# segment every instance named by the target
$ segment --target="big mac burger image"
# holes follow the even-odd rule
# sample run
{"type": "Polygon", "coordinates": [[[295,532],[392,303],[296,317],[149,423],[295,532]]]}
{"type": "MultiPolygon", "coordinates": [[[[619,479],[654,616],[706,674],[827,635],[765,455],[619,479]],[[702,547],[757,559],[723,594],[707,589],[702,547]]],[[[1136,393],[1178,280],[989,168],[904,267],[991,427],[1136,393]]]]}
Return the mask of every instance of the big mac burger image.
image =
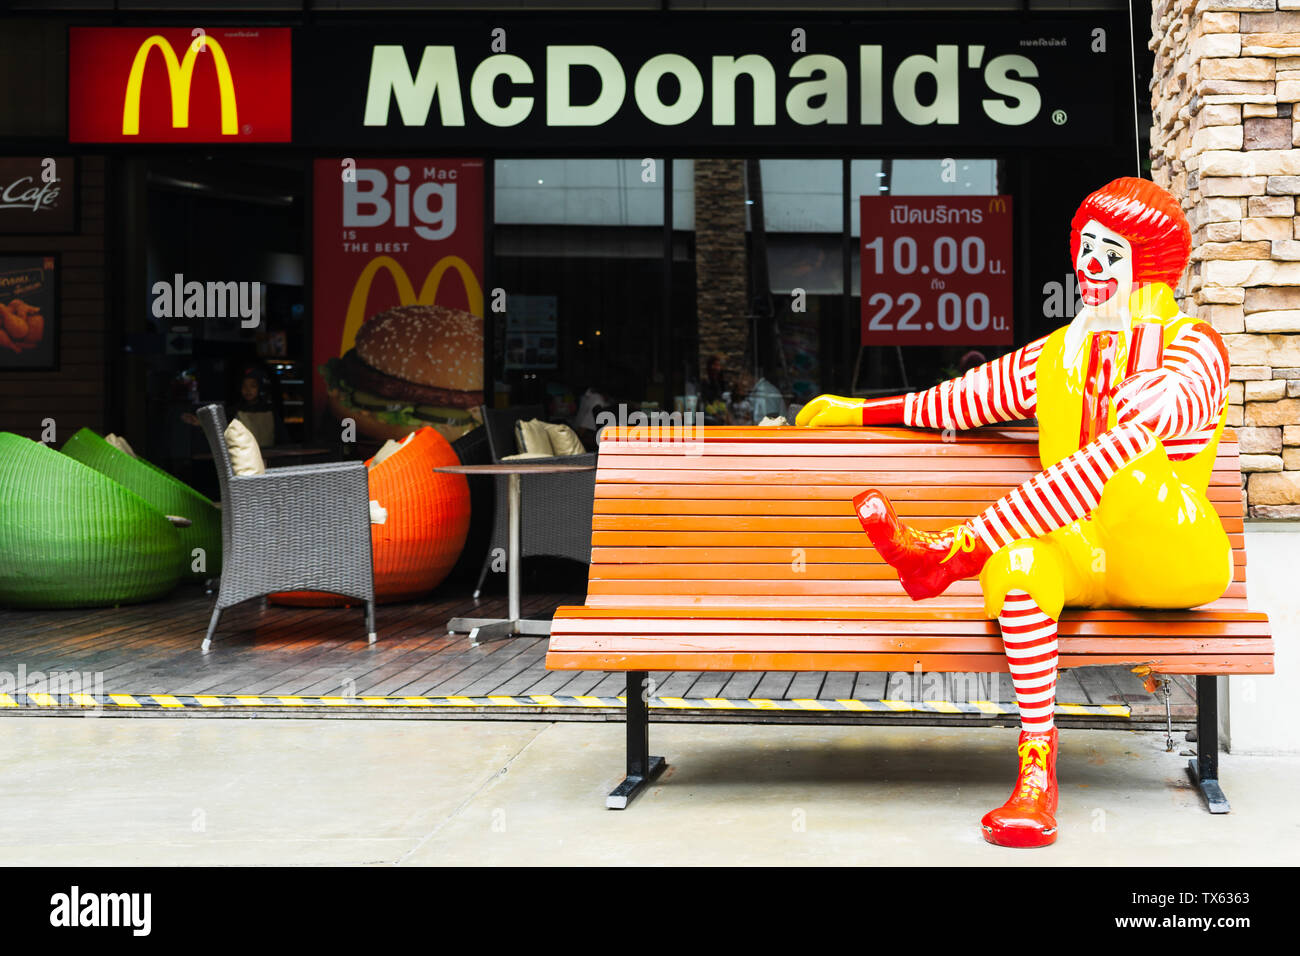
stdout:
{"type": "Polygon", "coordinates": [[[478,425],[470,412],[483,402],[483,320],[465,311],[434,305],[408,305],[387,309],[363,323],[357,333],[354,348],[320,368],[327,387],[329,409],[340,419],[354,418],[358,432],[374,439],[401,438],[423,426],[431,426],[451,441],[478,425]]]}

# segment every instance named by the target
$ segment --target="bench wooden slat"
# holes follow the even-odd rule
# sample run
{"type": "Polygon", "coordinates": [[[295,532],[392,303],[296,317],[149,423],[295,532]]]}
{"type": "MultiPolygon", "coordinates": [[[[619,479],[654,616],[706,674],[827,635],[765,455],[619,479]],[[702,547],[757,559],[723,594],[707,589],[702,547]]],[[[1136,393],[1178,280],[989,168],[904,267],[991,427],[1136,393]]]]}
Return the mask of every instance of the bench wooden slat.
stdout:
{"type": "MultiPolygon", "coordinates": [[[[784,442],[776,446],[769,442],[721,442],[713,440],[706,434],[705,439],[659,442],[648,441],[618,442],[611,446],[611,452],[620,456],[663,456],[666,449],[678,449],[679,453],[693,457],[716,454],[768,458],[776,452],[784,456],[818,457],[859,456],[863,454],[862,442],[784,442]]],[[[881,442],[870,445],[870,454],[888,458],[967,457],[986,457],[990,455],[1024,457],[1038,454],[1033,441],[1005,440],[982,442],[944,442],[931,439],[923,442],[881,442]]]]}
{"type": "MultiPolygon", "coordinates": [[[[731,530],[627,530],[593,531],[592,546],[621,549],[647,547],[726,549],[730,547],[765,550],[773,548],[790,549],[852,551],[854,560],[881,561],[875,549],[862,546],[864,535],[859,525],[855,529],[831,530],[784,531],[759,529],[731,530]]],[[[924,530],[941,530],[952,523],[943,519],[917,519],[911,526],[924,530]]],[[[1239,552],[1244,548],[1244,536],[1239,533],[1228,535],[1230,546],[1239,552]]],[[[791,556],[788,552],[785,557],[788,561],[791,556]]]]}
{"type": "MultiPolygon", "coordinates": [[[[699,532],[712,531],[733,533],[756,532],[834,532],[862,534],[862,527],[848,504],[825,514],[775,514],[758,511],[746,514],[718,514],[715,510],[699,511],[693,508],[685,515],[679,507],[676,513],[647,514],[626,512],[618,514],[596,513],[593,517],[593,534],[600,532],[699,532]]],[[[936,514],[934,508],[920,509],[908,502],[907,516],[915,526],[927,530],[939,530],[952,525],[959,516],[951,513],[936,514]]],[[[1225,531],[1239,534],[1243,529],[1242,519],[1223,519],[1225,531]]],[[[964,512],[959,518],[969,517],[964,512]]],[[[897,509],[902,517],[903,509],[897,509]]]]}
{"type": "MultiPolygon", "coordinates": [[[[727,442],[772,444],[779,443],[824,445],[829,444],[879,443],[926,444],[944,443],[936,431],[892,426],[872,426],[860,428],[822,428],[772,427],[761,430],[748,426],[710,426],[702,430],[661,431],[613,426],[602,431],[602,442],[621,445],[652,444],[662,448],[667,440],[681,435],[683,445],[693,440],[708,445],[727,442]]],[[[1008,442],[1035,443],[1037,431],[1034,427],[1001,426],[956,432],[952,444],[974,444],[1008,442]]]]}
{"type": "MultiPolygon", "coordinates": [[[[1267,614],[1248,610],[1223,600],[1195,609],[1158,610],[1136,609],[1065,609],[1061,620],[1067,622],[1079,620],[1145,622],[1150,620],[1169,621],[1248,621],[1262,623],[1267,621],[1267,614]]],[[[981,601],[949,604],[937,599],[922,605],[912,601],[908,606],[882,606],[844,609],[835,619],[844,621],[887,619],[902,621],[917,620],[989,621],[984,615],[981,601]]],[[[683,620],[679,611],[652,606],[626,605],[618,609],[583,605],[559,607],[555,614],[565,619],[565,631],[576,632],[579,622],[632,618],[644,624],[660,619],[683,620]]],[[[790,607],[783,604],[754,606],[766,620],[777,622],[800,620],[826,622],[826,615],[820,610],[790,607]]],[[[717,619],[734,618],[734,611],[723,607],[700,607],[689,618],[690,624],[717,619]]]]}
{"type": "MultiPolygon", "coordinates": [[[[824,653],[907,653],[923,655],[955,653],[1003,654],[1000,639],[986,636],[955,637],[910,635],[905,639],[889,635],[855,636],[753,634],[736,636],[735,641],[707,640],[697,635],[659,634],[652,637],[594,634],[572,639],[569,635],[552,635],[552,649],[558,653],[573,651],[635,653],[733,653],[742,652],[765,653],[791,652],[824,653]]],[[[1271,642],[1266,638],[1208,634],[1202,637],[1161,636],[1159,651],[1166,655],[1205,654],[1257,655],[1271,651],[1271,642]]],[[[1062,638],[1059,643],[1062,650],[1077,654],[1113,654],[1140,657],[1152,649],[1151,638],[1134,638],[1123,635],[1097,636],[1081,635],[1067,644],[1062,638]]]]}
{"type": "MultiPolygon", "coordinates": [[[[711,426],[701,431],[691,431],[692,435],[702,436],[702,444],[728,442],[772,444],[856,444],[871,443],[934,444],[939,435],[937,431],[897,426],[877,426],[811,429],[793,427],[711,426]]],[[[979,444],[997,442],[1020,442],[1036,445],[1037,429],[1032,426],[1003,425],[954,432],[951,444],[979,444]]],[[[615,444],[632,446],[638,443],[655,444],[663,448],[664,441],[648,441],[651,432],[614,425],[604,430],[603,439],[615,444]]],[[[1221,446],[1237,444],[1235,428],[1226,427],[1221,438],[1221,446]]]]}
{"type": "MultiPolygon", "coordinates": [[[[672,481],[641,483],[604,482],[598,470],[595,498],[628,499],[643,500],[648,499],[675,500],[681,496],[695,499],[746,500],[823,500],[844,502],[852,499],[843,485],[775,485],[722,483],[692,485],[687,491],[672,481]]],[[[889,492],[892,501],[971,501],[981,503],[972,513],[997,500],[1015,486],[1013,482],[982,485],[892,485],[889,492]]],[[[1241,488],[1239,479],[1235,484],[1210,485],[1206,497],[1212,502],[1235,502],[1240,512],[1241,488]]]]}
{"type": "MultiPolygon", "coordinates": [[[[673,653],[590,651],[547,653],[548,669],[590,669],[610,671],[854,671],[912,672],[917,666],[927,672],[1007,672],[1005,654],[952,654],[753,652],[722,653],[716,652],[673,653]]],[[[1063,669],[1088,666],[1149,666],[1154,673],[1171,675],[1220,674],[1273,674],[1273,653],[1231,655],[1218,653],[1170,655],[1160,650],[1160,641],[1150,641],[1149,649],[1140,654],[1080,654],[1060,649],[1059,667],[1063,669]]]]}
{"type": "MultiPolygon", "coordinates": [[[[613,588],[626,581],[659,580],[676,592],[691,590],[696,583],[718,580],[735,585],[737,594],[768,593],[767,589],[780,587],[799,594],[821,582],[858,582],[859,590],[847,589],[848,593],[903,593],[895,575],[891,575],[883,564],[808,564],[802,574],[793,570],[788,562],[780,564],[740,564],[692,563],[646,565],[605,564],[596,569],[589,583],[610,582],[613,588]],[[744,575],[758,590],[745,590],[743,585],[726,576],[733,571],[744,575]],[[875,592],[864,590],[879,582],[889,585],[875,592]]],[[[954,582],[945,593],[950,595],[979,594],[979,586],[976,580],[954,582]]],[[[1233,573],[1240,571],[1244,575],[1245,565],[1238,565],[1233,573]]]]}
{"type": "MultiPolygon", "coordinates": [[[[669,564],[706,564],[723,563],[789,566],[794,558],[790,547],[766,547],[678,546],[665,545],[645,548],[614,546],[593,547],[592,556],[593,565],[618,564],[642,565],[650,558],[669,564]]],[[[807,547],[799,557],[807,565],[822,563],[831,564],[851,563],[888,568],[871,547],[807,547]]],[[[1245,555],[1243,551],[1233,551],[1234,564],[1245,565],[1245,555]]]]}
{"type": "MultiPolygon", "coordinates": [[[[819,471],[752,471],[707,469],[687,470],[609,468],[598,472],[597,481],[611,483],[657,483],[713,485],[722,482],[741,485],[791,485],[801,490],[809,483],[827,486],[849,487],[857,491],[871,486],[885,492],[895,487],[915,487],[916,474],[898,471],[869,471],[847,472],[819,471]]],[[[939,485],[966,482],[1002,489],[1002,494],[1033,477],[1038,470],[1024,470],[1004,472],[982,471],[938,471],[926,473],[926,477],[939,485]]],[[[1209,485],[1240,488],[1240,475],[1231,472],[1213,471],[1209,485]]]]}
{"type": "MultiPolygon", "coordinates": [[[[754,597],[731,595],[700,595],[696,593],[666,594],[620,593],[611,595],[595,592],[589,597],[588,606],[595,608],[617,610],[625,609],[629,604],[648,605],[672,611],[683,617],[693,616],[704,608],[713,607],[727,609],[737,616],[757,609],[754,597]]],[[[914,603],[904,592],[892,594],[814,595],[804,594],[778,595],[784,608],[814,610],[829,618],[843,610],[870,610],[882,607],[902,607],[914,603]]],[[[1219,599],[1236,602],[1234,607],[1249,608],[1243,589],[1241,597],[1219,599]]],[[[977,596],[971,595],[972,607],[977,596]]]]}
{"type": "MultiPolygon", "coordinates": [[[[797,458],[781,455],[764,457],[709,454],[698,457],[666,455],[662,454],[629,456],[614,454],[606,455],[601,464],[607,471],[651,469],[674,471],[722,470],[761,473],[790,471],[798,473],[830,471],[854,474],[867,472],[919,474],[924,478],[931,472],[964,471],[968,465],[987,465],[990,455],[928,457],[916,458],[854,455],[805,457],[797,458]]],[[[997,457],[998,473],[1026,472],[1031,477],[1041,470],[1038,458],[1036,454],[997,457]]]]}
{"type": "MultiPolygon", "coordinates": [[[[609,453],[621,455],[664,455],[666,449],[675,449],[674,453],[696,457],[709,454],[739,455],[769,457],[775,454],[814,457],[862,454],[865,446],[872,455],[895,457],[923,457],[934,455],[959,457],[1004,454],[1018,456],[1037,456],[1037,445],[1035,437],[993,436],[983,440],[974,440],[963,437],[950,441],[936,440],[935,433],[929,432],[911,441],[880,440],[865,444],[862,436],[851,439],[811,440],[806,432],[794,437],[783,431],[765,433],[762,441],[729,441],[716,439],[712,428],[694,438],[688,436],[678,441],[623,441],[609,434],[609,453]],[[785,439],[776,443],[768,437],[785,439]]],[[[1239,444],[1234,434],[1228,429],[1220,442],[1218,456],[1222,459],[1239,455],[1239,444]]],[[[965,434],[980,435],[979,430],[965,434]]],[[[1032,429],[1026,435],[1036,435],[1032,429]]]]}

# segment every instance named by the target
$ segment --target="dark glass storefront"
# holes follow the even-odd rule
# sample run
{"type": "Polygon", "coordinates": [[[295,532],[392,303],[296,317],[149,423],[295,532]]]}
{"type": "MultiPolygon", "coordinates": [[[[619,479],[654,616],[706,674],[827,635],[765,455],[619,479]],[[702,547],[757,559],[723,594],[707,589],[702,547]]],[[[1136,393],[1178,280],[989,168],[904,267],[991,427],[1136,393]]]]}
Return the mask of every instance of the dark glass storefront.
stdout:
{"type": "MultiPolygon", "coordinates": [[[[1096,113],[1120,120],[1089,129],[1085,102],[1040,46],[1067,29],[1076,59],[1099,23],[1111,31],[1109,64],[1128,68],[1128,35],[1110,3],[1067,14],[1047,3],[1005,22],[972,9],[977,31],[961,44],[959,121],[944,117],[944,21],[927,14],[809,16],[807,51],[790,49],[791,19],[774,14],[674,14],[701,28],[606,42],[625,76],[627,105],[604,126],[539,127],[551,95],[503,73],[483,91],[470,82],[487,53],[465,40],[480,23],[450,12],[414,20],[379,14],[360,21],[320,16],[296,26],[292,143],[100,146],[105,161],[107,269],[103,315],[105,400],[91,425],[132,435],[146,456],[180,473],[196,472],[206,445],[186,416],[198,401],[240,402],[249,377],[276,422],[269,444],[312,456],[362,452],[339,443],[336,421],[321,413],[313,347],[321,303],[313,301],[314,160],[330,156],[409,158],[474,155],[484,160],[482,285],[486,301],[483,401],[496,406],[541,404],[556,421],[578,419],[586,397],[645,410],[701,409],[714,396],[710,420],[753,421],[757,410],[788,409],[821,392],[869,395],[927,386],[959,370],[973,349],[988,359],[1060,324],[1045,304],[1070,273],[1064,249],[1071,200],[1110,178],[1134,172],[1133,130],[1124,125],[1130,92],[1125,72],[1111,76],[1096,113]],[[861,345],[860,245],[874,224],[858,221],[860,197],[1011,197],[1014,214],[1014,341],[993,345],[948,334],[927,345],[861,345]],[[463,125],[447,125],[445,89],[422,126],[407,122],[399,91],[385,118],[360,120],[370,51],[396,39],[405,44],[414,82],[421,44],[450,41],[461,56],[463,125]],[[774,90],[775,119],[765,119],[763,63],[736,75],[733,125],[727,128],[709,58],[763,55],[779,80],[788,63],[827,48],[853,69],[843,110],[852,122],[836,127],[834,90],[810,97],[801,108],[832,119],[801,126],[793,90],[774,90]],[[1038,66],[1036,119],[1025,126],[991,124],[988,92],[965,75],[1005,28],[1038,66]],[[155,286],[175,278],[260,283],[260,321],[254,325],[157,315],[155,286]],[[650,109],[690,99],[688,58],[702,65],[701,103],[692,119],[677,125],[650,109]],[[518,102],[529,91],[537,104],[521,126],[488,129],[475,111],[518,102]],[[650,93],[638,79],[669,36],[681,51],[650,93]],[[910,108],[890,75],[906,57],[924,59],[910,108]],[[323,60],[342,48],[351,52],[331,83],[351,83],[347,97],[318,84],[323,60]],[[732,405],[718,405],[708,370],[716,357],[732,405]],[[857,50],[885,50],[880,83],[871,88],[870,55],[857,50]],[[1059,135],[1047,114],[1075,116],[1059,135]],[[883,122],[869,118],[874,95],[882,97],[883,122]],[[939,33],[912,30],[918,16],[939,33]]],[[[509,54],[539,75],[553,43],[593,41],[592,17],[504,20],[509,54]]],[[[6,153],[52,148],[48,129],[6,144],[6,153]]],[[[596,98],[585,66],[573,71],[572,103],[596,98]]],[[[193,111],[217,107],[217,90],[195,87],[193,111]]],[[[834,66],[820,61],[812,77],[833,78],[834,66]]]]}

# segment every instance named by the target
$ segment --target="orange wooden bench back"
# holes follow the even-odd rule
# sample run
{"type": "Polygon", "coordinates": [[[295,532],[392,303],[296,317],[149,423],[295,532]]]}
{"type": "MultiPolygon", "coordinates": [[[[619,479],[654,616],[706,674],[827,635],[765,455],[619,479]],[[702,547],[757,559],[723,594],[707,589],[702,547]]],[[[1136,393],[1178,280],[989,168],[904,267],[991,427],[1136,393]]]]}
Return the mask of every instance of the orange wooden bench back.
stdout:
{"type": "MultiPolygon", "coordinates": [[[[898,604],[912,606],[892,570],[871,547],[852,510],[851,497],[872,486],[888,495],[905,521],[921,529],[938,530],[973,515],[1040,470],[1034,428],[981,429],[944,441],[938,433],[889,428],[827,429],[720,427],[658,433],[645,428],[606,429],[602,437],[597,470],[588,607],[732,607],[742,617],[750,607],[757,617],[773,607],[862,607],[898,604]]],[[[1217,606],[1245,608],[1245,567],[1239,451],[1235,433],[1225,431],[1208,494],[1231,540],[1235,568],[1233,582],[1217,606]]],[[[979,603],[977,581],[957,582],[942,598],[925,603],[930,610],[979,603]]]]}

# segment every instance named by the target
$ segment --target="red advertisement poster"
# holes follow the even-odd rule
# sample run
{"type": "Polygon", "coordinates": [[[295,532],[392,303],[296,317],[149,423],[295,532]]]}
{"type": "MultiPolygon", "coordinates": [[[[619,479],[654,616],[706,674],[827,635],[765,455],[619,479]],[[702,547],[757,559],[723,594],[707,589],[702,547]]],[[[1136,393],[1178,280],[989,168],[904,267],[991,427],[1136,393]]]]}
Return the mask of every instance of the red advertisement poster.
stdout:
{"type": "Polygon", "coordinates": [[[58,308],[58,273],[56,256],[48,255],[1,255],[0,260],[0,370],[55,370],[58,364],[59,313],[58,308]]]}
{"type": "Polygon", "coordinates": [[[950,197],[862,197],[861,202],[861,340],[863,345],[1012,345],[1012,197],[1008,196],[950,197]]]}
{"type": "Polygon", "coordinates": [[[287,28],[74,28],[69,29],[69,141],[97,143],[150,142],[204,142],[211,143],[288,142],[292,139],[291,66],[291,30],[287,28]]]}
{"type": "Polygon", "coordinates": [[[471,413],[483,400],[483,161],[478,159],[319,159],[314,164],[313,333],[318,411],[326,410],[344,429],[351,421],[360,437],[399,438],[424,425],[431,425],[452,440],[476,425],[471,413]]]}

